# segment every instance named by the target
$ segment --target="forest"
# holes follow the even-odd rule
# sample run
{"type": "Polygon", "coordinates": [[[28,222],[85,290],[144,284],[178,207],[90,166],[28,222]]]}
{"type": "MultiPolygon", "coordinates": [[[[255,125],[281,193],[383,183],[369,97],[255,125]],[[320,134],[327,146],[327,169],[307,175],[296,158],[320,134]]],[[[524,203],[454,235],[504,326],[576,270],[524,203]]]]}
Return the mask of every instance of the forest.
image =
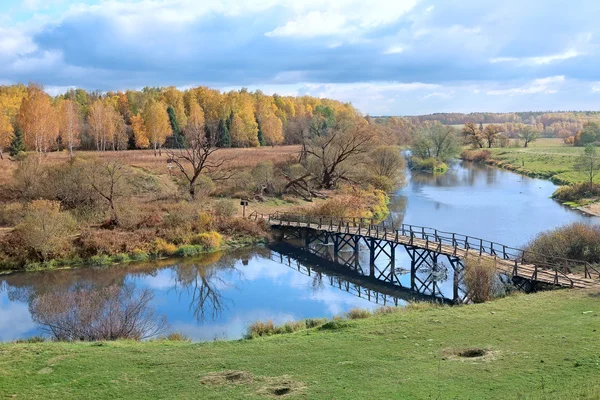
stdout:
{"type": "MultiPolygon", "coordinates": [[[[72,153],[74,149],[103,151],[152,148],[156,153],[164,147],[183,147],[183,131],[190,125],[202,125],[208,135],[217,138],[217,147],[253,147],[283,144],[301,144],[309,129],[309,124],[316,115],[323,121],[331,121],[334,113],[343,111],[354,114],[360,114],[351,105],[337,101],[306,96],[298,97],[273,95],[269,97],[260,91],[250,92],[245,89],[225,93],[205,87],[197,87],[182,91],[174,87],[150,88],[120,92],[88,92],[82,89],[72,89],[61,95],[51,98],[39,84],[0,86],[0,158],[11,145],[18,151],[36,151],[42,153],[65,149],[72,153]]],[[[394,136],[397,143],[406,138],[404,122],[400,125],[395,123],[376,127],[388,137],[394,136]]]]}

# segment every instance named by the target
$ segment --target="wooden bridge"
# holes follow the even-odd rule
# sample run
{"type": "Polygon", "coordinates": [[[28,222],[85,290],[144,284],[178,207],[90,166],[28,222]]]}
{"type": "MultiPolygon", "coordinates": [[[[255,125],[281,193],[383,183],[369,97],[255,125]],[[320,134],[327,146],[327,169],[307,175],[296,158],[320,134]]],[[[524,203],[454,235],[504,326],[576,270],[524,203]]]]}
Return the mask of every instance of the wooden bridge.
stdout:
{"type": "Polygon", "coordinates": [[[438,256],[446,256],[455,270],[459,265],[464,268],[464,260],[474,258],[480,261],[492,261],[499,272],[511,277],[517,283],[524,282],[532,286],[543,284],[563,287],[600,289],[600,269],[588,263],[579,261],[539,254],[474,237],[455,233],[439,231],[435,229],[405,224],[398,227],[389,226],[384,223],[376,224],[372,220],[361,218],[326,218],[280,213],[265,215],[254,213],[248,218],[264,220],[274,227],[298,230],[306,233],[303,237],[307,248],[323,234],[327,242],[331,236],[336,254],[342,247],[348,246],[358,252],[360,242],[364,241],[370,251],[371,264],[383,253],[393,260],[395,256],[395,250],[398,245],[404,246],[412,260],[412,268],[417,268],[424,263],[432,267],[438,263],[438,256]]]}

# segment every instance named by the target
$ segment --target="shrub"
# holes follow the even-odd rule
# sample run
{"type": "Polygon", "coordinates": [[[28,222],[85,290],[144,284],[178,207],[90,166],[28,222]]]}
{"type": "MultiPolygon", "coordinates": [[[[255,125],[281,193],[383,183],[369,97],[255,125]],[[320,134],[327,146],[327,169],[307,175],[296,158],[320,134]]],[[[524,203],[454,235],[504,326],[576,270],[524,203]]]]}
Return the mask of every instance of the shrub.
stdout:
{"type": "Polygon", "coordinates": [[[369,182],[375,189],[383,191],[387,193],[393,192],[395,188],[395,184],[393,180],[386,176],[380,175],[375,175],[370,178],[369,182]]]}
{"type": "Polygon", "coordinates": [[[15,226],[21,221],[25,214],[25,207],[20,203],[9,203],[4,205],[0,205],[0,226],[15,226]]]}
{"type": "Polygon", "coordinates": [[[565,186],[561,186],[553,193],[552,197],[562,202],[575,202],[579,201],[583,199],[591,198],[600,196],[600,184],[595,184],[591,186],[587,183],[581,183],[565,186]]]}
{"type": "Polygon", "coordinates": [[[488,150],[466,150],[461,153],[461,154],[460,158],[466,161],[479,162],[483,162],[487,160],[491,157],[491,152],[488,150]]]}
{"type": "Polygon", "coordinates": [[[139,230],[134,232],[117,230],[101,230],[87,230],[82,233],[78,240],[78,245],[83,256],[88,257],[98,254],[102,254],[115,255],[121,253],[131,253],[136,249],[140,249],[146,251],[148,244],[152,242],[154,235],[151,231],[139,230]]]}
{"type": "Polygon", "coordinates": [[[131,260],[128,254],[124,253],[120,253],[120,254],[115,255],[112,259],[113,262],[118,263],[125,263],[130,261],[131,260]]]}
{"type": "Polygon", "coordinates": [[[323,325],[328,322],[328,318],[310,318],[305,320],[305,325],[307,329],[318,327],[323,325]]]}
{"type": "Polygon", "coordinates": [[[235,201],[227,199],[216,200],[213,207],[215,215],[219,217],[229,218],[233,216],[237,213],[238,206],[237,206],[235,201]]]}
{"type": "Polygon", "coordinates": [[[248,219],[234,217],[218,220],[218,231],[228,236],[235,237],[251,237],[257,239],[268,239],[270,236],[270,229],[264,221],[252,221],[248,219]]]}
{"type": "Polygon", "coordinates": [[[211,215],[206,212],[202,211],[200,211],[197,216],[195,225],[195,229],[199,231],[207,231],[212,229],[213,225],[213,219],[211,215]]]}
{"type": "Polygon", "coordinates": [[[527,261],[544,261],[544,258],[558,257],[595,263],[600,263],[600,226],[580,223],[575,223],[561,227],[545,232],[538,234],[525,248],[535,255],[526,255],[527,261]],[[540,260],[534,260],[531,258],[540,258],[540,260]]]}
{"type": "Polygon", "coordinates": [[[89,264],[93,266],[101,266],[110,265],[112,262],[111,258],[108,255],[104,254],[100,254],[98,255],[92,256],[89,260],[89,264]]]}
{"type": "Polygon", "coordinates": [[[371,317],[372,314],[369,310],[357,308],[353,308],[346,313],[347,318],[350,319],[363,319],[371,317]]]}
{"type": "Polygon", "coordinates": [[[188,342],[191,342],[191,338],[187,335],[184,333],[177,332],[173,332],[165,336],[158,339],[170,341],[188,342]]]}
{"type": "Polygon", "coordinates": [[[134,249],[132,253],[131,258],[134,261],[145,261],[149,259],[149,254],[146,252],[140,249],[136,249],[138,248],[134,249]]]}
{"type": "Polygon", "coordinates": [[[402,310],[402,308],[401,307],[383,306],[378,308],[374,311],[374,315],[384,315],[396,313],[402,310]]]}
{"type": "Polygon", "coordinates": [[[222,243],[222,236],[218,232],[213,231],[207,232],[196,235],[192,240],[192,244],[201,246],[208,250],[215,250],[220,248],[222,243]]]}
{"type": "Polygon", "coordinates": [[[274,321],[270,320],[266,322],[258,321],[253,323],[248,326],[247,331],[246,337],[249,338],[272,335],[275,331],[275,327],[273,322],[274,321]]]}
{"type": "Polygon", "coordinates": [[[325,201],[314,207],[300,211],[302,213],[311,216],[319,217],[348,218],[372,218],[376,220],[382,220],[389,214],[389,210],[387,206],[389,202],[389,198],[386,193],[380,190],[364,190],[347,187],[340,189],[340,194],[325,201]]]}
{"type": "Polygon", "coordinates": [[[180,257],[195,257],[203,253],[205,249],[201,246],[197,245],[183,245],[178,248],[175,254],[180,257]]]}
{"type": "Polygon", "coordinates": [[[39,200],[34,200],[27,206],[23,220],[15,229],[12,234],[16,241],[22,245],[25,251],[29,253],[31,257],[44,261],[54,257],[58,257],[65,254],[69,250],[71,241],[70,237],[75,229],[75,222],[69,213],[60,212],[60,203],[55,201],[39,200]]]}
{"type": "Polygon", "coordinates": [[[152,248],[152,254],[155,254],[159,256],[169,256],[175,254],[177,251],[177,246],[173,244],[168,242],[161,238],[158,238],[153,241],[151,248],[152,248]]]}
{"type": "Polygon", "coordinates": [[[488,258],[480,257],[474,257],[470,256],[465,259],[465,264],[464,280],[471,296],[471,300],[475,303],[482,303],[491,300],[494,296],[496,287],[498,273],[495,261],[488,258]]]}

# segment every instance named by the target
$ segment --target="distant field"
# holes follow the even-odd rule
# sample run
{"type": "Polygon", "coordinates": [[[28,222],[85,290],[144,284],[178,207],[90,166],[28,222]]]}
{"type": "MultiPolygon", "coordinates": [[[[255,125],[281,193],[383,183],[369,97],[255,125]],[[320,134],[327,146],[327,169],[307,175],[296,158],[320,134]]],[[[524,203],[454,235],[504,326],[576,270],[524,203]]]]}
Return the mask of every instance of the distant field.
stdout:
{"type": "MultiPolygon", "coordinates": [[[[496,161],[497,165],[521,173],[532,176],[538,176],[543,178],[550,179],[559,184],[564,184],[582,182],[586,181],[586,177],[584,173],[575,171],[573,166],[577,157],[583,152],[583,148],[564,145],[561,139],[553,138],[542,138],[535,142],[530,144],[528,148],[497,148],[491,149],[492,153],[492,158],[496,161]]],[[[595,181],[600,182],[600,176],[597,176],[595,181]]]]}
{"type": "MultiPolygon", "coordinates": [[[[236,148],[220,150],[214,154],[214,160],[223,159],[228,160],[227,166],[237,168],[251,168],[262,161],[282,162],[297,156],[301,146],[277,146],[275,147],[245,148],[236,148]]],[[[110,151],[101,153],[93,151],[76,151],[75,156],[85,158],[95,157],[110,160],[119,160],[125,164],[143,169],[156,174],[163,174],[168,173],[166,152],[162,151],[162,156],[155,156],[152,150],[131,150],[127,151],[110,151]]],[[[6,157],[0,161],[0,185],[8,183],[12,180],[12,174],[17,165],[6,157]]],[[[69,157],[68,152],[52,152],[44,156],[44,161],[50,164],[68,161],[69,157]]]]}

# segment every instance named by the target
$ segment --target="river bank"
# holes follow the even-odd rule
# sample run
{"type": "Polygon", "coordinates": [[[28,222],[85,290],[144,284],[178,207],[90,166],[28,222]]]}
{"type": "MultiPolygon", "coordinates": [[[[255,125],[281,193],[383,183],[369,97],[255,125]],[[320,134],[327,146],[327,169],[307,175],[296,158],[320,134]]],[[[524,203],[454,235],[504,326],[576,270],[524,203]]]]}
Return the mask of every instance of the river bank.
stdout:
{"type": "Polygon", "coordinates": [[[517,295],[480,305],[417,309],[346,322],[333,329],[315,328],[294,333],[233,342],[195,343],[164,341],[138,343],[125,341],[92,343],[0,343],[0,394],[4,397],[80,399],[85,398],[255,398],[274,397],[323,399],[336,398],[356,399],[371,398],[461,398],[596,399],[600,394],[600,387],[597,380],[600,345],[595,331],[599,316],[596,305],[599,293],[563,290],[528,295],[517,295]]]}
{"type": "MultiPolygon", "coordinates": [[[[546,179],[559,186],[564,186],[587,182],[589,179],[584,172],[576,171],[573,165],[577,157],[583,152],[583,148],[564,145],[560,139],[541,139],[526,148],[515,147],[496,148],[477,150],[468,150],[462,153],[461,158],[464,160],[478,162],[533,178],[546,179]]],[[[563,201],[562,204],[591,216],[600,216],[597,204],[598,198],[586,198],[575,201],[563,201]]],[[[595,182],[600,183],[600,177],[596,176],[595,182]]]]}

